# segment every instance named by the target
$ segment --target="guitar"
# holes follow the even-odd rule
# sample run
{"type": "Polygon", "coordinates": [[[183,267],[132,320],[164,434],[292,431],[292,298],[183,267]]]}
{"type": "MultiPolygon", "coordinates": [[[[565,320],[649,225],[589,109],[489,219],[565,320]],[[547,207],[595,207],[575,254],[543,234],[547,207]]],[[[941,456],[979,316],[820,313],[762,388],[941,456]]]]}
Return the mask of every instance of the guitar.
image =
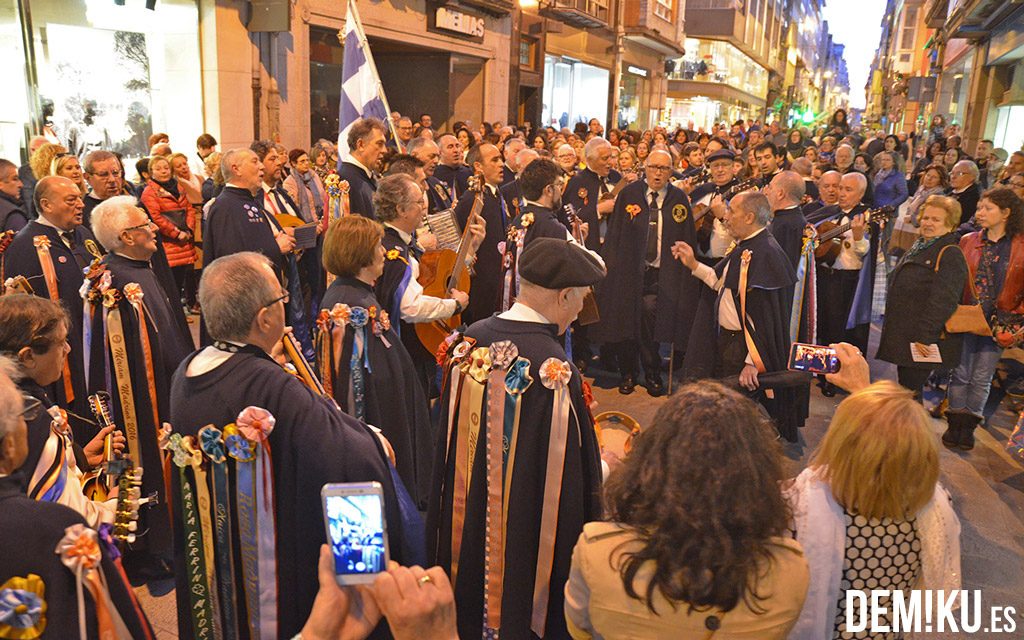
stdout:
{"type": "MultiPolygon", "coordinates": [[[[481,175],[469,177],[469,186],[463,197],[468,193],[472,193],[474,198],[471,210],[461,237],[458,252],[447,249],[441,249],[427,252],[419,259],[420,271],[418,281],[423,287],[423,294],[439,298],[449,298],[451,288],[470,294],[470,274],[466,264],[466,260],[472,243],[469,237],[470,224],[480,217],[484,205],[483,192],[484,181],[481,175]]],[[[414,325],[417,337],[426,350],[433,355],[450,333],[461,325],[461,314],[453,314],[450,318],[418,323],[414,325]]]]}
{"type": "MultiPolygon", "coordinates": [[[[832,220],[820,223],[817,228],[818,236],[815,251],[815,258],[820,262],[831,264],[838,256],[842,247],[842,235],[852,228],[851,222],[840,225],[832,220]]],[[[895,216],[896,210],[892,205],[869,210],[863,213],[865,220],[865,224],[883,222],[895,216]]]]}
{"type": "Polygon", "coordinates": [[[282,344],[285,356],[288,360],[285,369],[297,377],[313,391],[322,396],[326,396],[326,392],[311,366],[303,355],[301,343],[290,333],[285,333],[282,339],[282,344]]]}
{"type": "Polygon", "coordinates": [[[619,193],[632,182],[625,176],[608,192],[600,195],[599,202],[616,199],[619,193]]]}
{"type": "MultiPolygon", "coordinates": [[[[599,310],[594,293],[593,287],[589,287],[587,292],[584,297],[582,308],[577,317],[577,320],[581,326],[597,323],[600,319],[599,310]]],[[[577,213],[575,207],[568,203],[563,206],[563,210],[571,226],[571,233],[576,242],[582,247],[585,247],[584,238],[582,232],[582,226],[583,222],[577,213]]]]}
{"type": "MultiPolygon", "coordinates": [[[[694,223],[698,233],[704,236],[709,236],[713,230],[714,215],[708,215],[711,211],[711,207],[707,205],[698,204],[693,206],[694,223]]],[[[737,195],[743,192],[760,188],[759,182],[755,179],[748,179],[740,182],[724,191],[720,195],[723,201],[727,202],[737,195]]]]}

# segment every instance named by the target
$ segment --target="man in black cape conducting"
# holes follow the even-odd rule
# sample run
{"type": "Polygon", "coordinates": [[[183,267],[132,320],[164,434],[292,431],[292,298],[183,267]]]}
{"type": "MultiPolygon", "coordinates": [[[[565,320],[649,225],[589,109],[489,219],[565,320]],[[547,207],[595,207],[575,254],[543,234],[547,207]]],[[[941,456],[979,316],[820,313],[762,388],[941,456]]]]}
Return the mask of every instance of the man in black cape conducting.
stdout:
{"type": "Polygon", "coordinates": [[[590,329],[594,341],[608,344],[614,352],[620,375],[619,393],[628,394],[634,391],[640,360],[645,371],[645,385],[651,397],[664,394],[659,347],[661,342],[676,344],[682,349],[686,347],[700,286],[671,255],[671,247],[679,241],[694,245],[697,239],[688,198],[682,190],[670,184],[672,157],[666,150],[655,150],[646,158],[645,179],[626,186],[616,200],[614,210],[608,219],[607,235],[600,251],[608,270],[608,276],[595,289],[601,320],[590,329]]]}
{"type": "Polygon", "coordinates": [[[789,441],[796,441],[798,428],[806,418],[805,411],[793,402],[793,390],[784,388],[760,389],[759,375],[786,370],[791,341],[789,335],[793,287],[796,275],[788,257],[766,228],[773,214],[767,198],[759,192],[745,192],[734,197],[726,208],[723,221],[738,244],[713,268],[698,263],[691,246],[683,242],[674,244],[673,253],[707,287],[703,289],[684,362],[684,378],[739,377],[739,384],[762,402],[774,420],[779,433],[789,441]]]}
{"type": "MultiPolygon", "coordinates": [[[[143,495],[158,493],[160,505],[166,505],[170,497],[166,494],[158,434],[163,423],[170,419],[169,397],[172,376],[182,361],[195,347],[191,335],[174,319],[179,303],[168,298],[149,262],[157,252],[156,227],[132,196],[117,196],[101,202],[92,212],[91,225],[96,237],[108,250],[101,263],[90,269],[85,297],[92,320],[91,353],[94,360],[110,363],[111,396],[115,423],[125,428],[130,455],[135,463],[144,469],[142,489],[143,495]]],[[[132,579],[170,577],[169,570],[172,556],[170,523],[166,506],[142,511],[143,527],[147,533],[125,558],[126,567],[132,579]]]]}
{"type": "Polygon", "coordinates": [[[580,311],[587,289],[604,277],[604,269],[595,257],[578,245],[563,239],[537,238],[522,252],[518,300],[508,311],[478,322],[453,341],[445,364],[440,436],[431,505],[428,510],[428,557],[447,571],[453,582],[457,606],[459,638],[500,637],[507,640],[568,637],[564,612],[564,594],[573,548],[584,523],[600,518],[601,465],[593,422],[583,394],[583,379],[562,348],[560,337],[580,311]]]}
{"type": "Polygon", "coordinates": [[[205,268],[198,293],[213,344],[190,355],[176,371],[171,388],[173,433],[166,436],[166,447],[172,459],[179,636],[212,638],[212,628],[225,629],[225,638],[243,629],[251,637],[292,637],[302,629],[318,590],[316,568],[320,546],[326,542],[320,492],[324,484],[335,482],[376,482],[382,484],[391,558],[404,565],[419,562],[421,553],[410,547],[418,541],[408,533],[416,520],[398,505],[410,500],[386,456],[382,439],[365,424],[341,412],[333,401],[318,394],[274,360],[285,331],[284,301],[288,298],[267,258],[249,251],[220,258],[205,268]]]}

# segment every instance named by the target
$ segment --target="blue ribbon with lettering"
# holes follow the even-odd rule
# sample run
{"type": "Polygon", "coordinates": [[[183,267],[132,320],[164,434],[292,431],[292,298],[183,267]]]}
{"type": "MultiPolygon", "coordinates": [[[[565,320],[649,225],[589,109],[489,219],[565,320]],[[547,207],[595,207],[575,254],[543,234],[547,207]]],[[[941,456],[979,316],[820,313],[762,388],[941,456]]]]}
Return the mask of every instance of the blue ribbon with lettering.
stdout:
{"type": "Polygon", "coordinates": [[[210,462],[211,476],[214,498],[214,514],[217,580],[218,593],[223,604],[221,609],[224,625],[224,637],[230,639],[239,638],[235,604],[235,592],[231,527],[231,513],[229,481],[226,464],[226,458],[221,431],[210,425],[200,430],[198,435],[200,447],[210,462]]]}

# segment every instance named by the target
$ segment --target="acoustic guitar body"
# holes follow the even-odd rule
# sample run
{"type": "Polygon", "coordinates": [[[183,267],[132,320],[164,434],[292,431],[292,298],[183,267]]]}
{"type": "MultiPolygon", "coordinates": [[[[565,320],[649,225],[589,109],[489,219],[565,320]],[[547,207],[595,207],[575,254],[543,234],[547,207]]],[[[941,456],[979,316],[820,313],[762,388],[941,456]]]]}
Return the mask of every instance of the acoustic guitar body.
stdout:
{"type": "MultiPolygon", "coordinates": [[[[441,274],[452,274],[459,259],[458,253],[449,249],[426,251],[419,259],[420,271],[418,281],[424,288],[424,295],[445,299],[449,298],[449,289],[454,288],[469,294],[470,290],[470,272],[465,269],[460,270],[458,279],[452,286],[448,286],[448,278],[441,274]]],[[[417,336],[423,346],[432,354],[436,353],[437,349],[450,333],[461,325],[461,314],[456,314],[447,319],[414,324],[417,336]]]]}
{"type": "MultiPolygon", "coordinates": [[[[815,256],[816,260],[828,264],[832,264],[838,256],[841,250],[843,238],[841,236],[821,243],[815,248],[815,256]]],[[[818,234],[821,235],[838,227],[839,223],[828,221],[820,224],[817,228],[818,234]]]]}

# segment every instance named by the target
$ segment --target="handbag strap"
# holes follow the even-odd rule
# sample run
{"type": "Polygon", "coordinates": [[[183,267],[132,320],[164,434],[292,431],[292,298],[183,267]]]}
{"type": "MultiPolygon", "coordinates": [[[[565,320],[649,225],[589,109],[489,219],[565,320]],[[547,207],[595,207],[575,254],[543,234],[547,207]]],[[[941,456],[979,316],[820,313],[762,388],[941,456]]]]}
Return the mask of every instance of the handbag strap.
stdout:
{"type": "MultiPolygon", "coordinates": [[[[968,269],[968,274],[967,283],[969,287],[975,304],[979,304],[980,303],[973,278],[971,276],[969,267],[968,269]]],[[[947,249],[956,248],[959,252],[959,247],[955,245],[946,245],[939,252],[934,269],[936,273],[939,271],[941,260],[944,253],[947,249]]]]}

